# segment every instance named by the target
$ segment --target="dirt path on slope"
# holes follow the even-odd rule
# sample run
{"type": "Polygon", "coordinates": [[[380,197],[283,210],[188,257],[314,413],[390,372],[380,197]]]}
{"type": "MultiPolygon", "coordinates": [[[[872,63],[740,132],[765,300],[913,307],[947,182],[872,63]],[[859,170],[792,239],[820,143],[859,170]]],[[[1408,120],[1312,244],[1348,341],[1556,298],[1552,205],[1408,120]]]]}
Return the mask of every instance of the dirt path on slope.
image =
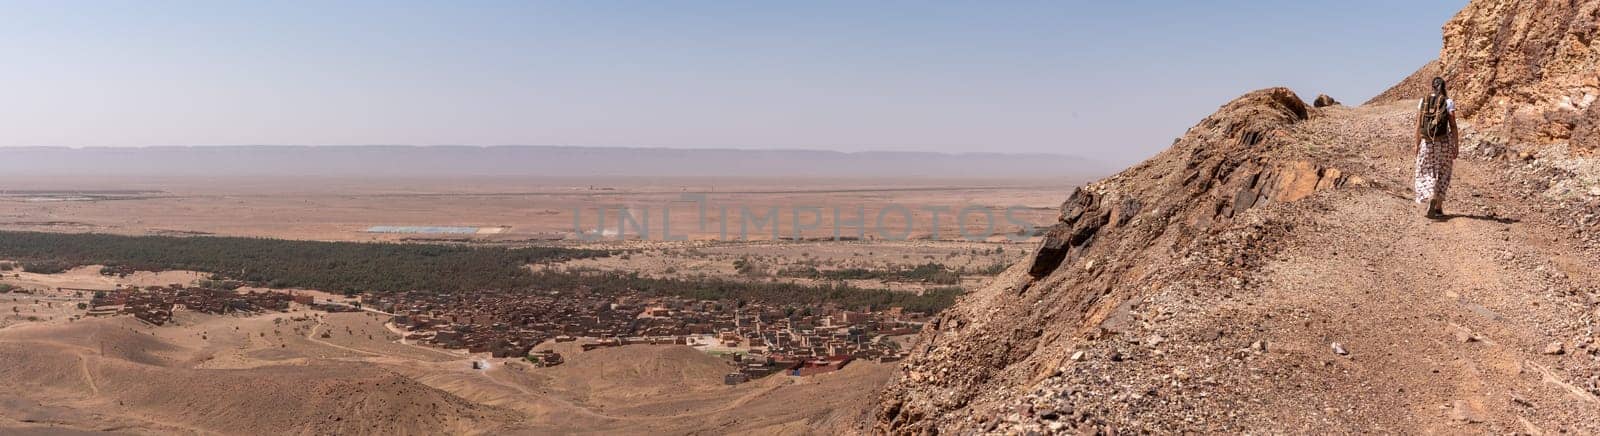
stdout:
{"type": "MultiPolygon", "coordinates": [[[[1314,216],[1313,231],[1300,231],[1284,252],[1264,270],[1263,292],[1253,304],[1270,319],[1262,327],[1273,355],[1267,362],[1299,369],[1274,381],[1261,410],[1273,427],[1296,431],[1368,431],[1430,434],[1600,432],[1600,400],[1584,386],[1596,359],[1579,346],[1594,307],[1577,294],[1600,264],[1588,258],[1558,230],[1540,222],[1519,199],[1504,197],[1488,163],[1460,160],[1448,209],[1459,212],[1446,220],[1424,219],[1398,183],[1409,180],[1409,157],[1392,149],[1375,152],[1377,177],[1393,181],[1387,187],[1340,193],[1330,203],[1333,210],[1314,216]],[[1561,354],[1545,352],[1555,342],[1561,342],[1561,354]],[[1333,343],[1339,343],[1346,355],[1335,353],[1333,343]]],[[[1380,118],[1370,112],[1350,120],[1380,118]]]]}

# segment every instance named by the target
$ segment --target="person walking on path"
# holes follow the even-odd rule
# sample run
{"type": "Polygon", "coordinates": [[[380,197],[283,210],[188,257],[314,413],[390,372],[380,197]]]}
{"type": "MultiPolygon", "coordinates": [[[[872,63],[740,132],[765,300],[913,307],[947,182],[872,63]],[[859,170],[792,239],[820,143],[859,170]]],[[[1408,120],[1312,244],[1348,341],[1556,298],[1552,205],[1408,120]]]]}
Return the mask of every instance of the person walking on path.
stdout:
{"type": "Polygon", "coordinates": [[[1444,217],[1443,206],[1451,180],[1454,161],[1458,153],[1460,135],[1454,115],[1455,109],[1454,101],[1449,98],[1444,79],[1436,77],[1432,81],[1433,93],[1420,101],[1415,143],[1417,156],[1415,178],[1415,202],[1426,206],[1425,216],[1431,218],[1444,217]]]}

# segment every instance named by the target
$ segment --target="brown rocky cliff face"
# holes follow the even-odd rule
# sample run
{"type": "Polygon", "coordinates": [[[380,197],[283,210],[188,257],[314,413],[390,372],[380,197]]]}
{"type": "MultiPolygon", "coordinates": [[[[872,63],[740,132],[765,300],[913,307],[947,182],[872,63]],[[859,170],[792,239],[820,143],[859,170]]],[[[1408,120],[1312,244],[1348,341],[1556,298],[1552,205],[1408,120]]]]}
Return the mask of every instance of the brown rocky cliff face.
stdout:
{"type": "Polygon", "coordinates": [[[881,395],[874,430],[887,433],[932,432],[969,428],[972,417],[988,414],[1044,376],[1067,357],[1067,343],[1074,338],[1115,332],[1127,302],[1155,283],[1170,280],[1164,267],[1176,264],[1190,247],[1217,229],[1227,227],[1248,210],[1274,202],[1295,200],[1357,180],[1299,154],[1290,127],[1315,115],[1298,96],[1283,87],[1252,92],[1229,103],[1188,132],[1166,152],[1120,174],[1076,190],[1062,207],[1062,214],[1027,268],[1015,267],[983,289],[970,294],[922,331],[919,343],[892,384],[881,395]]]}
{"type": "Polygon", "coordinates": [[[1600,80],[1595,76],[1600,56],[1595,40],[1600,34],[1600,0],[1474,0],[1445,25],[1440,64],[1462,113],[1483,133],[1495,135],[1509,142],[1538,144],[1570,140],[1581,147],[1592,149],[1600,144],[1594,120],[1600,117],[1596,102],[1600,95],[1600,80]]]}

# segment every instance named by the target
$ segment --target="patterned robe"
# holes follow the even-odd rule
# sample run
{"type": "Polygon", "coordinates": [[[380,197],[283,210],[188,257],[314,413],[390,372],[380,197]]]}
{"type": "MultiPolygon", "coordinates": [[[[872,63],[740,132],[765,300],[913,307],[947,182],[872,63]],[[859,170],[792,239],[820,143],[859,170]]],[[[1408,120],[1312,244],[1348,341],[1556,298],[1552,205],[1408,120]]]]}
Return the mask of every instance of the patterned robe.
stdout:
{"type": "Polygon", "coordinates": [[[1415,183],[1416,202],[1425,203],[1436,198],[1442,202],[1445,198],[1452,178],[1453,164],[1458,152],[1458,147],[1451,138],[1443,138],[1430,143],[1427,139],[1420,143],[1419,155],[1416,162],[1415,183]]]}

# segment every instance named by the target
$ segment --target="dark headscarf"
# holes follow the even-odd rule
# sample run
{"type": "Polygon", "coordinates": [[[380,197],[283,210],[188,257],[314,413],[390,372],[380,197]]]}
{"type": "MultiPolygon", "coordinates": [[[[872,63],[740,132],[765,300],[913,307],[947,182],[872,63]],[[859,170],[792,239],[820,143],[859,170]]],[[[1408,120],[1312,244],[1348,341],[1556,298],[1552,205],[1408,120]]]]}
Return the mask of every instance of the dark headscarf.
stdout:
{"type": "Polygon", "coordinates": [[[1446,87],[1446,83],[1444,79],[1440,77],[1435,77],[1432,81],[1433,94],[1440,96],[1448,98],[1448,95],[1446,87]]]}

